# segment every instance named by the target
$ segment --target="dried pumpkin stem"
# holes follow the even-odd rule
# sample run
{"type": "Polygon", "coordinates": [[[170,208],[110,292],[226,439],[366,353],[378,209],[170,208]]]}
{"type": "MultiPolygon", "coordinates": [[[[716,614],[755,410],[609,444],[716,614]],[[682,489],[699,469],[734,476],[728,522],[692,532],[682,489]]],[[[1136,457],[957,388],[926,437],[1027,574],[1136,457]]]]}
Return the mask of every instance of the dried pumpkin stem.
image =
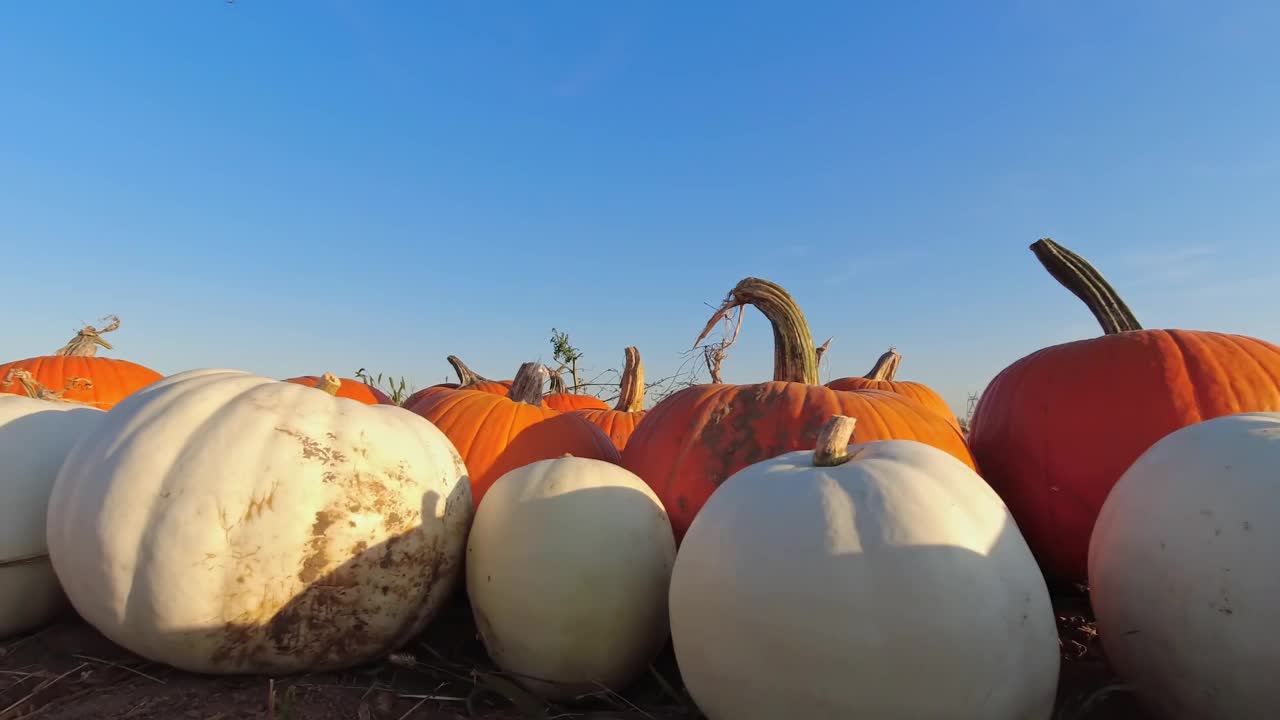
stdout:
{"type": "Polygon", "coordinates": [[[815,348],[815,364],[820,365],[823,357],[828,352],[830,345],[834,338],[830,336],[823,344],[815,348]]]}
{"type": "Polygon", "coordinates": [[[42,384],[27,370],[20,368],[11,368],[0,383],[0,391],[9,391],[14,383],[18,384],[26,395],[32,398],[50,401],[63,401],[63,395],[69,390],[76,388],[90,389],[94,386],[89,378],[74,377],[68,378],[65,386],[59,391],[50,390],[42,384]]]}
{"type": "Polygon", "coordinates": [[[20,368],[11,368],[0,383],[0,391],[12,391],[13,384],[17,384],[28,397],[39,398],[53,392],[46,388],[33,377],[30,372],[20,368]]]}
{"type": "Polygon", "coordinates": [[[553,394],[566,393],[566,385],[562,375],[558,372],[553,372],[549,371],[549,392],[553,394]]]}
{"type": "Polygon", "coordinates": [[[331,395],[336,395],[341,386],[341,381],[332,372],[326,372],[318,379],[316,388],[325,392],[331,395]]]}
{"type": "Polygon", "coordinates": [[[880,356],[873,367],[864,377],[866,379],[881,381],[892,381],[895,377],[901,361],[901,355],[897,353],[895,348],[891,346],[885,353],[880,356]]]}
{"type": "Polygon", "coordinates": [[[614,410],[625,412],[637,412],[643,409],[645,386],[644,368],[637,348],[632,345],[624,349],[625,357],[625,362],[620,381],[620,393],[614,410]]]}
{"type": "Polygon", "coordinates": [[[541,406],[544,383],[548,372],[543,364],[535,362],[527,362],[522,364],[514,379],[506,397],[517,402],[522,402],[536,406],[541,406]]]}
{"type": "Polygon", "coordinates": [[[792,296],[780,286],[770,281],[749,276],[739,282],[731,291],[696,340],[695,345],[707,336],[716,324],[735,308],[745,305],[754,305],[769,321],[773,327],[775,353],[774,380],[794,382],[816,385],[819,379],[816,358],[816,351],[807,321],[792,296]]]}
{"type": "Polygon", "coordinates": [[[847,449],[851,441],[856,424],[856,418],[840,415],[835,415],[828,421],[819,434],[813,457],[813,464],[818,467],[831,467],[843,464],[850,459],[847,449]]]}
{"type": "Polygon", "coordinates": [[[1118,294],[1096,269],[1081,257],[1048,238],[1042,238],[1029,246],[1042,265],[1058,282],[1083,301],[1096,318],[1107,335],[1142,329],[1135,316],[1118,294]]]}
{"type": "Polygon", "coordinates": [[[449,355],[446,359],[455,371],[459,378],[459,387],[465,387],[477,384],[483,382],[493,382],[485,377],[480,375],[467,366],[461,359],[454,355],[449,355]]]}
{"type": "Polygon", "coordinates": [[[103,319],[107,324],[100,328],[86,326],[78,331],[76,336],[63,346],[54,352],[55,356],[95,357],[98,347],[113,349],[112,345],[100,336],[116,330],[120,327],[120,319],[114,315],[110,315],[103,319]]]}

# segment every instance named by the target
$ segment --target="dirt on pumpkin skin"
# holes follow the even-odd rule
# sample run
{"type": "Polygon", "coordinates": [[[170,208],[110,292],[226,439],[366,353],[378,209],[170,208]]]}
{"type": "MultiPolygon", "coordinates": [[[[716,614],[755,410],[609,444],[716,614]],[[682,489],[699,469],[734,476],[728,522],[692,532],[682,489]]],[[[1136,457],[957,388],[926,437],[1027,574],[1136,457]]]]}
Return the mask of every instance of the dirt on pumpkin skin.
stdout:
{"type": "MultiPolygon", "coordinates": [[[[555,718],[593,720],[697,720],[700,716],[683,690],[669,644],[650,672],[623,696],[601,693],[574,707],[548,707],[510,685],[486,657],[465,602],[460,597],[449,605],[429,629],[397,654],[380,663],[339,673],[301,675],[273,679],[260,676],[217,677],[190,674],[145,661],[113,644],[73,615],[39,632],[0,643],[0,720],[35,718],[42,720],[114,720],[231,720],[268,718],[272,720],[424,720],[555,718]]],[[[1062,594],[1055,597],[1063,659],[1056,720],[1147,720],[1107,668],[1082,595],[1062,594]]]]}

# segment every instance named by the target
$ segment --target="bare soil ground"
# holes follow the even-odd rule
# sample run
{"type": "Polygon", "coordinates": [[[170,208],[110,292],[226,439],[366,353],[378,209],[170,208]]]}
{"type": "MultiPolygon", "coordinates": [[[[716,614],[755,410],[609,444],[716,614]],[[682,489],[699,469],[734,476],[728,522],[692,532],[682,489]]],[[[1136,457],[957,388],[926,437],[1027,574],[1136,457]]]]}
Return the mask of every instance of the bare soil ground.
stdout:
{"type": "MultiPolygon", "coordinates": [[[[77,618],[71,616],[39,632],[0,644],[0,720],[35,718],[42,720],[237,720],[241,719],[300,720],[488,720],[538,718],[561,720],[695,720],[701,717],[683,690],[669,644],[649,672],[622,696],[603,692],[570,706],[548,706],[520,690],[488,662],[464,600],[451,604],[426,633],[383,662],[346,672],[285,677],[214,677],[189,674],[146,661],[114,645],[77,618]]],[[[1055,596],[1063,661],[1056,720],[1146,720],[1132,698],[1107,669],[1084,595],[1061,592],[1055,596]]]]}

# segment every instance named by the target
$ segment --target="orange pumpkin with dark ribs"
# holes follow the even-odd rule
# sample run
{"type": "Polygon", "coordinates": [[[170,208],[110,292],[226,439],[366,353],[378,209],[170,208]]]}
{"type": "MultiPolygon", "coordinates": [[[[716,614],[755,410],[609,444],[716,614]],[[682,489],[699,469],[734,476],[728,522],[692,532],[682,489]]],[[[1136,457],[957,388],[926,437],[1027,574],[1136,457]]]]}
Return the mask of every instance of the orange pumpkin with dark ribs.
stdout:
{"type": "Polygon", "coordinates": [[[624,449],[631,435],[646,413],[643,408],[644,398],[644,370],[637,348],[630,346],[625,349],[625,364],[621,376],[619,397],[613,409],[587,409],[573,411],[602,429],[620,451],[624,449]]]}
{"type": "Polygon", "coordinates": [[[1001,495],[1047,576],[1065,582],[1086,582],[1089,541],[1099,510],[1117,480],[1140,455],[1168,433],[1211,418],[1243,412],[1280,411],[1280,346],[1247,336],[1205,331],[1144,329],[1117,293],[1087,261],[1051,240],[1043,238],[1030,246],[1040,262],[1058,282],[1082,300],[1100,323],[1105,335],[1042,348],[1010,364],[993,379],[981,396],[971,421],[969,442],[989,484],[1001,495]]]}
{"type": "Polygon", "coordinates": [[[459,378],[459,383],[440,383],[412,392],[402,403],[403,407],[410,409],[419,401],[426,397],[440,394],[444,394],[448,391],[463,388],[501,395],[505,395],[511,386],[512,380],[494,381],[479,375],[470,368],[455,355],[448,355],[447,360],[455,371],[459,378]]]}
{"type": "Polygon", "coordinates": [[[546,370],[540,363],[525,363],[515,377],[511,388],[506,396],[463,388],[421,399],[410,410],[430,421],[450,439],[462,457],[468,469],[474,502],[477,508],[488,488],[506,472],[539,460],[561,457],[566,454],[616,463],[620,460],[618,451],[600,429],[576,414],[558,412],[540,405],[546,370]]]}
{"type": "Polygon", "coordinates": [[[773,325],[775,349],[774,381],[748,385],[704,384],[678,391],[653,407],[631,436],[622,456],[623,465],[646,481],[664,503],[678,538],[682,538],[690,523],[714,490],[732,474],[751,464],[791,451],[814,449],[820,430],[834,414],[857,418],[860,441],[888,439],[917,440],[944,450],[972,468],[974,464],[959,430],[911,398],[878,390],[838,391],[819,385],[814,345],[807,322],[791,296],[780,286],[759,278],[745,278],[733,290],[704,330],[702,338],[734,308],[753,304],[773,325]]]}
{"type": "Polygon", "coordinates": [[[602,400],[594,396],[567,391],[562,377],[558,374],[553,373],[550,378],[551,392],[545,395],[543,399],[544,406],[563,412],[571,412],[577,410],[608,410],[610,406],[602,400]]]}
{"type": "MultiPolygon", "coordinates": [[[[380,390],[357,379],[349,378],[337,378],[339,385],[331,394],[341,397],[356,400],[365,404],[395,404],[388,395],[380,390]]],[[[286,379],[285,382],[293,383],[315,388],[319,387],[327,392],[333,388],[329,388],[322,382],[322,376],[301,376],[286,379]]]]}
{"type": "Polygon", "coordinates": [[[960,426],[958,420],[947,403],[936,391],[921,383],[909,381],[897,381],[895,377],[902,358],[895,348],[890,347],[888,351],[881,355],[869,373],[862,377],[846,377],[830,381],[825,386],[837,390],[854,390],[873,389],[896,393],[913,399],[939,414],[959,430],[960,426]]]}
{"type": "Polygon", "coordinates": [[[0,365],[0,393],[28,394],[33,387],[55,394],[62,400],[90,405],[108,411],[117,403],[138,390],[162,378],[161,373],[129,361],[96,356],[98,348],[114,349],[101,335],[117,330],[121,324],[117,316],[109,316],[107,325],[99,329],[91,326],[84,327],[65,345],[50,355],[27,358],[0,365]]]}

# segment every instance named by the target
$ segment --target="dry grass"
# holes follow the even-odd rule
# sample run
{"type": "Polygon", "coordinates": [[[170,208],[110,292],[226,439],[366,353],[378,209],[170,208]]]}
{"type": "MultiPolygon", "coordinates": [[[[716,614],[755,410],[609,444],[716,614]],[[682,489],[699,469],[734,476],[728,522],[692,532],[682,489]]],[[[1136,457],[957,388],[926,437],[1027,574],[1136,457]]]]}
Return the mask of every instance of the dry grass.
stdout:
{"type": "MultiPolygon", "coordinates": [[[[129,718],[133,720],[226,720],[267,718],[271,720],[525,720],[696,720],[701,717],[681,685],[669,645],[646,675],[622,695],[603,690],[571,704],[547,704],[529,694],[491,664],[477,638],[466,603],[453,602],[425,634],[380,663],[345,672],[272,678],[253,676],[220,677],[194,675],[143,660],[119,648],[72,616],[35,634],[0,643],[0,720],[65,720],[129,718]]],[[[1108,671],[1083,598],[1066,593],[1056,598],[1063,660],[1057,720],[1144,720],[1130,696],[1108,671]]]]}

